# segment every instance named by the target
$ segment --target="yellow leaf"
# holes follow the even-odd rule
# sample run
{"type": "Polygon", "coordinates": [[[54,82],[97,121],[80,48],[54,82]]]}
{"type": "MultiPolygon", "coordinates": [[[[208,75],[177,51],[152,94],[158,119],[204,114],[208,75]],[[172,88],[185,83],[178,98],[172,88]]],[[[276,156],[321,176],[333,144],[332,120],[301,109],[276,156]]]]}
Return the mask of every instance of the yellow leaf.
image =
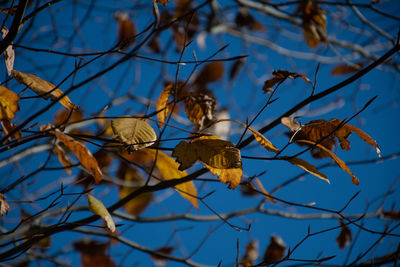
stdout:
{"type": "Polygon", "coordinates": [[[341,169],[345,171],[351,176],[353,185],[354,184],[357,185],[359,184],[359,180],[358,179],[350,170],[346,163],[339,158],[331,151],[325,147],[319,144],[317,144],[313,141],[305,140],[296,140],[296,142],[306,143],[308,144],[315,145],[319,148],[323,150],[327,153],[329,154],[329,155],[341,169]]]}
{"type": "MultiPolygon", "coordinates": [[[[123,180],[127,183],[132,183],[135,185],[129,186],[121,186],[119,193],[121,199],[125,197],[140,188],[144,184],[144,180],[136,169],[129,166],[126,163],[122,162],[118,170],[118,177],[123,180]]],[[[152,200],[153,196],[151,192],[148,192],[141,194],[136,197],[124,205],[125,210],[132,215],[137,216],[141,214],[145,210],[152,200]]]]}
{"type": "Polygon", "coordinates": [[[81,143],[77,141],[73,138],[63,133],[57,129],[49,131],[49,133],[54,135],[72,151],[76,155],[82,166],[86,168],[90,174],[92,174],[96,183],[98,183],[102,180],[102,176],[103,176],[96,159],[86,147],[81,143]]]}
{"type": "Polygon", "coordinates": [[[330,182],[326,175],[318,171],[315,166],[299,158],[293,157],[295,158],[284,158],[285,160],[294,165],[299,167],[313,175],[321,179],[326,181],[326,182],[330,183],[330,182]]]}
{"type": "Polygon", "coordinates": [[[141,149],[145,147],[150,146],[156,141],[157,136],[152,127],[143,119],[124,117],[120,117],[111,121],[111,125],[113,132],[117,139],[130,146],[130,148],[134,150],[141,149]]]}
{"type": "Polygon", "coordinates": [[[15,112],[20,109],[19,108],[17,101],[19,100],[19,96],[10,90],[5,87],[1,86],[0,87],[0,119],[11,119],[15,117],[15,112]]]}
{"type": "Polygon", "coordinates": [[[107,227],[111,232],[115,232],[116,229],[115,224],[112,218],[107,209],[100,200],[94,197],[89,194],[87,194],[89,210],[96,215],[98,215],[104,219],[106,223],[107,227]]]}
{"type": "Polygon", "coordinates": [[[234,144],[228,141],[222,140],[214,136],[203,136],[188,143],[181,141],[174,149],[172,156],[176,157],[176,159],[180,164],[179,170],[180,168],[182,170],[191,166],[196,160],[200,160],[210,171],[214,175],[218,175],[219,179],[224,183],[231,183],[228,188],[232,189],[239,185],[242,175],[242,170],[240,150],[234,147],[234,144]]]}
{"type": "MultiPolygon", "coordinates": [[[[34,75],[14,70],[12,70],[12,74],[13,74],[16,81],[25,85],[31,89],[37,94],[45,99],[50,97],[52,100],[56,100],[64,94],[63,92],[52,84],[34,75]]],[[[67,96],[63,96],[59,101],[62,105],[68,109],[76,109],[77,107],[73,104],[72,104],[70,100],[67,96]]]]}
{"type": "MultiPolygon", "coordinates": [[[[132,162],[152,165],[157,155],[156,168],[160,173],[163,180],[168,180],[175,179],[179,179],[187,176],[187,173],[178,169],[179,165],[169,156],[161,151],[157,151],[153,149],[146,149],[146,148],[138,151],[134,151],[130,154],[126,153],[122,153],[123,157],[132,162]]],[[[197,190],[193,182],[189,180],[189,182],[182,183],[176,186],[175,187],[180,195],[191,203],[194,207],[198,208],[197,190]]]]}
{"type": "Polygon", "coordinates": [[[261,145],[266,149],[272,152],[274,152],[276,153],[280,151],[264,136],[259,132],[251,127],[247,126],[244,124],[238,121],[231,119],[221,119],[223,120],[219,120],[215,123],[226,121],[230,121],[235,122],[241,125],[246,128],[247,127],[253,134],[257,142],[261,145]]]}
{"type": "Polygon", "coordinates": [[[162,127],[168,114],[169,109],[168,108],[168,101],[173,89],[173,85],[172,84],[168,84],[162,91],[158,99],[156,108],[158,112],[157,115],[159,122],[160,127],[162,127]]]}
{"type": "Polygon", "coordinates": [[[65,152],[62,148],[62,147],[57,144],[56,143],[55,149],[57,157],[61,164],[65,167],[64,170],[69,174],[67,175],[71,175],[71,167],[67,167],[72,165],[68,158],[67,157],[65,152]]]}

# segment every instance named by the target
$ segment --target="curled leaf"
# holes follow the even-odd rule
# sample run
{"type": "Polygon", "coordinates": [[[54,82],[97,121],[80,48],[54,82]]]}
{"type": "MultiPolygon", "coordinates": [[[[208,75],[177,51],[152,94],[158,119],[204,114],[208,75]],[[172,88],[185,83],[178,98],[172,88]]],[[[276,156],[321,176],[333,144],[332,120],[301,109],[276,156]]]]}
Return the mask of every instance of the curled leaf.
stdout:
{"type": "Polygon", "coordinates": [[[130,146],[131,149],[135,150],[150,146],[156,141],[157,136],[152,127],[144,119],[124,117],[120,117],[111,121],[111,125],[113,132],[117,139],[126,144],[130,146]]]}
{"type": "Polygon", "coordinates": [[[299,123],[296,122],[293,118],[289,117],[282,117],[281,119],[281,123],[285,126],[289,128],[292,132],[295,132],[300,129],[300,127],[299,123]]]}
{"type": "Polygon", "coordinates": [[[106,223],[107,227],[111,232],[115,232],[116,229],[115,224],[112,218],[107,209],[102,202],[98,199],[89,194],[87,194],[89,210],[96,215],[98,215],[104,219],[106,223]]]}
{"type": "Polygon", "coordinates": [[[2,194],[0,192],[0,216],[2,216],[8,213],[9,208],[10,209],[9,205],[6,200],[6,197],[2,194]]]}
{"type": "Polygon", "coordinates": [[[326,152],[335,162],[341,169],[345,171],[351,176],[352,182],[353,184],[358,185],[359,183],[359,181],[357,177],[351,172],[349,168],[344,161],[343,161],[338,157],[331,151],[320,144],[318,144],[312,141],[306,140],[296,140],[296,142],[305,143],[309,144],[314,145],[326,152]]]}
{"type": "Polygon", "coordinates": [[[51,83],[44,80],[34,75],[14,70],[11,71],[16,81],[25,85],[31,89],[37,94],[45,99],[50,98],[53,100],[58,100],[62,105],[68,109],[76,109],[77,107],[71,103],[70,99],[66,96],[65,96],[63,92],[51,83]],[[63,95],[64,95],[61,99],[57,99],[63,95]]]}
{"type": "Polygon", "coordinates": [[[214,97],[210,94],[198,93],[192,93],[187,96],[184,101],[186,115],[190,121],[192,121],[196,127],[196,129],[201,129],[205,126],[209,124],[213,119],[216,108],[216,101],[214,97]]]}
{"type": "Polygon", "coordinates": [[[226,121],[231,121],[239,124],[245,128],[249,129],[255,137],[256,141],[266,149],[269,151],[277,153],[279,151],[266,137],[256,130],[249,126],[247,126],[244,124],[238,121],[231,119],[223,119],[218,121],[215,123],[226,121]]]}
{"type": "Polygon", "coordinates": [[[329,183],[331,183],[330,182],[326,175],[318,171],[315,166],[299,158],[293,157],[295,158],[282,158],[284,159],[290,163],[301,168],[306,171],[315,176],[329,183]]]}
{"type": "Polygon", "coordinates": [[[72,165],[65,152],[62,147],[57,144],[55,146],[55,151],[59,161],[65,167],[64,170],[69,174],[67,175],[71,175],[71,168],[70,166],[72,165]]]}
{"type": "Polygon", "coordinates": [[[284,70],[279,70],[275,71],[275,70],[271,73],[274,77],[267,80],[266,80],[262,89],[264,93],[271,92],[273,87],[277,84],[281,83],[287,79],[288,78],[293,79],[300,78],[304,80],[306,82],[312,84],[312,82],[305,76],[297,73],[291,72],[284,70]]]}

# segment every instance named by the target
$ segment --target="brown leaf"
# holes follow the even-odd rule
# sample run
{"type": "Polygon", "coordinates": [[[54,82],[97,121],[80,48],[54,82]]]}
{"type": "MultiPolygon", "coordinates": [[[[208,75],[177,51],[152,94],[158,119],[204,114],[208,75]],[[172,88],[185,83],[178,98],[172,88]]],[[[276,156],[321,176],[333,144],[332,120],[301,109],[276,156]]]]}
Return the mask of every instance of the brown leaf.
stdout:
{"type": "Polygon", "coordinates": [[[270,243],[267,248],[264,254],[263,261],[264,259],[263,264],[272,264],[279,260],[284,256],[286,248],[286,246],[284,242],[281,237],[272,235],[270,239],[270,243]]]}
{"type": "Polygon", "coordinates": [[[170,0],[157,0],[157,3],[159,3],[163,5],[164,7],[168,2],[170,0]]]}
{"type": "Polygon", "coordinates": [[[129,14],[125,12],[115,12],[114,17],[118,23],[118,43],[122,50],[127,48],[135,42],[136,35],[136,31],[135,27],[133,23],[129,18],[129,14]]]}
{"type": "Polygon", "coordinates": [[[234,64],[231,67],[229,73],[229,80],[231,80],[231,81],[236,77],[239,72],[239,71],[243,66],[245,62],[245,60],[243,57],[242,59],[236,60],[234,64]]]}
{"type": "MultiPolygon", "coordinates": [[[[2,119],[1,121],[1,125],[3,129],[5,136],[12,132],[13,131],[18,127],[10,121],[12,120],[4,119],[2,119]]],[[[12,138],[19,139],[22,137],[21,131],[19,129],[18,131],[13,134],[13,135],[9,137],[9,141],[10,140],[14,139],[12,138]]]]}
{"type": "Polygon", "coordinates": [[[6,88],[7,87],[0,86],[0,119],[11,119],[15,117],[15,112],[20,109],[19,108],[18,102],[19,98],[19,96],[12,91],[6,88]]]}
{"type": "MultiPolygon", "coordinates": [[[[156,266],[166,266],[167,264],[168,259],[167,258],[160,255],[151,254],[151,258],[156,266]]],[[[166,247],[162,247],[156,250],[155,251],[155,252],[164,254],[169,255],[171,254],[174,249],[174,247],[170,246],[164,246],[166,247]]]]}
{"type": "Polygon", "coordinates": [[[320,42],[326,43],[326,37],[327,33],[326,28],[326,15],[323,9],[316,2],[310,1],[302,1],[298,7],[296,11],[301,13],[302,21],[302,25],[304,32],[304,36],[308,46],[312,48],[316,47],[320,42]]]}
{"type": "Polygon", "coordinates": [[[100,169],[97,161],[88,149],[81,143],[77,141],[73,138],[63,133],[60,130],[56,129],[54,130],[50,130],[49,133],[54,135],[76,155],[82,166],[86,168],[90,174],[94,176],[95,183],[99,183],[102,179],[102,173],[100,169]]]}
{"type": "Polygon", "coordinates": [[[226,121],[230,121],[235,122],[239,124],[245,128],[249,129],[253,134],[257,142],[269,151],[277,153],[279,150],[264,136],[259,132],[251,127],[244,124],[238,121],[231,119],[223,119],[218,121],[215,123],[226,121]]]}
{"type": "Polygon", "coordinates": [[[258,21],[254,19],[254,18],[250,13],[247,8],[243,7],[241,7],[235,18],[235,24],[239,27],[246,27],[251,30],[261,31],[265,31],[265,29],[263,25],[258,21]]]}
{"type": "Polygon", "coordinates": [[[169,98],[172,93],[173,89],[173,84],[168,84],[162,91],[159,97],[157,102],[156,109],[158,111],[157,115],[159,122],[160,127],[162,127],[165,120],[168,115],[169,110],[168,108],[168,104],[169,98]]]}
{"type": "Polygon", "coordinates": [[[350,228],[345,224],[344,224],[342,220],[339,221],[341,228],[341,230],[339,235],[336,239],[338,245],[340,249],[344,249],[346,247],[350,244],[352,240],[352,236],[350,228]]]}
{"type": "Polygon", "coordinates": [[[250,241],[246,246],[245,254],[240,261],[240,264],[245,267],[249,266],[253,266],[255,261],[258,259],[259,255],[259,245],[258,241],[254,240],[252,241],[250,241]]]}
{"type": "Polygon", "coordinates": [[[216,101],[214,97],[210,95],[201,93],[191,93],[184,100],[186,116],[187,116],[189,120],[193,122],[197,129],[201,129],[209,124],[213,120],[216,107],[216,101]]]}
{"type": "MultiPolygon", "coordinates": [[[[9,45],[4,52],[4,56],[7,72],[8,75],[10,76],[13,69],[15,58],[15,53],[12,45],[9,45]]],[[[4,39],[8,33],[9,32],[7,28],[3,26],[1,29],[2,37],[4,39]]]]}
{"type": "MultiPolygon", "coordinates": [[[[120,200],[138,189],[143,186],[145,181],[139,173],[135,168],[129,166],[125,162],[121,162],[117,174],[118,177],[125,182],[133,185],[131,186],[121,186],[119,191],[120,200]]],[[[151,192],[147,192],[139,195],[124,205],[125,210],[130,214],[136,216],[140,215],[148,206],[151,202],[153,198],[153,194],[151,192]]]]}
{"type": "Polygon", "coordinates": [[[71,123],[82,120],[83,118],[83,114],[81,110],[75,109],[71,111],[71,110],[60,109],[58,112],[56,112],[53,119],[54,125],[58,126],[62,124],[69,123],[71,123]]]}
{"type": "MultiPolygon", "coordinates": [[[[354,126],[347,124],[343,124],[342,120],[336,119],[332,119],[328,121],[324,120],[313,120],[302,126],[301,130],[296,132],[296,135],[293,136],[293,140],[297,140],[302,139],[310,140],[316,142],[320,142],[321,139],[324,139],[320,144],[331,151],[335,143],[335,137],[338,141],[342,149],[349,150],[350,148],[350,142],[346,139],[352,134],[350,133],[354,132],[363,140],[367,143],[375,147],[375,148],[379,157],[380,155],[380,149],[376,142],[369,136],[360,129],[354,126]]],[[[326,157],[330,155],[324,153],[320,153],[318,157],[326,157]]]]}
{"type": "Polygon", "coordinates": [[[194,82],[195,83],[201,84],[205,84],[217,81],[223,77],[224,71],[224,67],[222,62],[221,61],[217,61],[215,62],[209,63],[205,65],[197,76],[194,82]]]}
{"type": "Polygon", "coordinates": [[[10,208],[8,203],[7,203],[5,195],[4,195],[0,193],[0,216],[2,216],[8,213],[8,211],[10,208]]]}
{"type": "Polygon", "coordinates": [[[279,70],[275,71],[275,70],[271,73],[274,77],[269,79],[265,81],[263,88],[264,93],[270,92],[274,89],[272,89],[276,84],[281,83],[287,79],[288,78],[293,79],[300,78],[304,80],[306,82],[312,84],[312,82],[305,76],[297,73],[291,72],[284,70],[279,70]]]}
{"type": "MultiPolygon", "coordinates": [[[[0,13],[11,14],[9,15],[13,16],[17,10],[17,7],[12,7],[14,8],[0,8],[0,13]]],[[[3,38],[4,40],[4,37],[3,38]]]]}
{"type": "Polygon", "coordinates": [[[389,218],[395,220],[400,220],[400,211],[396,211],[394,210],[388,211],[382,210],[381,213],[382,214],[384,218],[389,218]]]}
{"type": "Polygon", "coordinates": [[[326,175],[318,171],[315,166],[299,158],[293,157],[295,158],[287,158],[283,157],[285,160],[294,165],[299,167],[313,175],[329,183],[331,183],[330,182],[326,175]]]}
{"type": "Polygon", "coordinates": [[[359,181],[357,177],[351,172],[349,168],[345,163],[344,161],[343,161],[339,158],[332,152],[331,151],[320,144],[316,144],[314,141],[304,140],[296,140],[296,142],[306,143],[309,144],[314,145],[320,148],[328,154],[342,170],[346,171],[351,177],[352,179],[352,183],[356,185],[360,184],[359,183],[359,181]]]}
{"type": "Polygon", "coordinates": [[[354,65],[341,64],[334,67],[331,72],[332,75],[344,75],[359,71],[365,64],[364,62],[359,62],[357,63],[352,64],[354,65]]]}
{"type": "Polygon", "coordinates": [[[106,255],[106,251],[109,247],[109,243],[100,243],[93,241],[82,240],[78,242],[73,243],[75,250],[81,253],[81,263],[83,267],[114,267],[116,266],[110,257],[111,256],[106,255]]]}
{"type": "Polygon", "coordinates": [[[115,232],[116,229],[115,224],[112,218],[107,209],[101,201],[93,196],[89,194],[87,194],[89,210],[96,215],[98,215],[105,220],[107,227],[111,232],[115,232]]]}
{"type": "Polygon", "coordinates": [[[145,119],[134,118],[124,117],[120,117],[111,121],[111,126],[114,134],[117,139],[126,144],[129,145],[129,149],[137,150],[145,147],[150,146],[155,142],[157,138],[156,134],[153,129],[148,123],[145,119]]]}
{"type": "Polygon", "coordinates": [[[64,170],[68,173],[66,174],[71,175],[71,167],[70,167],[72,164],[68,158],[65,151],[64,151],[62,147],[57,144],[56,143],[55,148],[56,154],[61,164],[65,167],[64,170]]]}
{"type": "Polygon", "coordinates": [[[161,46],[157,36],[154,36],[149,42],[147,46],[149,47],[149,49],[155,53],[160,53],[161,51],[161,46]]]}
{"type": "MultiPolygon", "coordinates": [[[[45,99],[50,97],[52,100],[56,100],[64,94],[63,92],[52,84],[34,75],[14,70],[12,70],[12,74],[14,75],[14,79],[19,83],[21,83],[25,85],[31,89],[37,94],[45,99]]],[[[71,103],[70,99],[66,96],[64,96],[58,100],[62,105],[68,109],[76,109],[77,107],[71,103]]]]}
{"type": "Polygon", "coordinates": [[[175,147],[172,154],[180,164],[179,169],[182,170],[188,168],[195,163],[195,161],[199,160],[209,169],[211,173],[215,175],[217,174],[221,182],[228,184],[230,189],[237,187],[240,183],[242,175],[242,168],[240,150],[234,147],[234,144],[228,141],[222,140],[214,136],[204,136],[193,140],[189,143],[182,141],[175,147]]]}

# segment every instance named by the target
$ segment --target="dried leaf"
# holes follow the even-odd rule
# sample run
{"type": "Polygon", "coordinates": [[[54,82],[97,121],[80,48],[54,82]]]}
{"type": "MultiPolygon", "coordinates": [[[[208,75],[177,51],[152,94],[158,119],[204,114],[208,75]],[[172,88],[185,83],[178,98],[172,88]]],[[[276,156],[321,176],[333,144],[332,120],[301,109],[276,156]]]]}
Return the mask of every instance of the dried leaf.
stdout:
{"type": "MultiPolygon", "coordinates": [[[[168,261],[168,259],[160,255],[151,254],[151,258],[156,266],[166,266],[168,261]]],[[[162,247],[156,250],[155,251],[155,252],[164,254],[169,255],[171,254],[174,249],[174,247],[170,246],[164,246],[166,247],[162,247]]]]}
{"type": "Polygon", "coordinates": [[[247,126],[244,124],[238,121],[231,119],[223,119],[216,122],[230,121],[235,122],[239,124],[245,128],[249,129],[253,134],[257,142],[269,151],[277,153],[279,150],[264,136],[259,132],[251,127],[247,126]]]}
{"type": "MultiPolygon", "coordinates": [[[[4,133],[5,136],[12,132],[13,131],[18,127],[10,121],[12,120],[4,119],[2,119],[1,121],[1,125],[3,129],[4,133]]],[[[9,137],[9,141],[10,140],[14,139],[12,138],[19,139],[22,137],[21,131],[19,129],[18,131],[13,134],[13,135],[9,137]]]]}
{"type": "Polygon", "coordinates": [[[8,211],[10,208],[8,203],[7,203],[5,195],[4,195],[0,193],[0,216],[2,216],[8,213],[8,211]]]}
{"type": "Polygon", "coordinates": [[[55,113],[53,120],[54,124],[54,125],[58,126],[62,124],[69,123],[71,123],[82,120],[83,118],[83,114],[81,110],[75,109],[71,111],[69,110],[62,109],[55,113]]]}
{"type": "Polygon", "coordinates": [[[295,158],[287,158],[283,157],[285,160],[294,165],[299,167],[313,175],[329,183],[331,183],[330,182],[326,175],[318,171],[315,166],[299,158],[293,157],[295,158]]]}
{"type": "Polygon", "coordinates": [[[201,129],[209,124],[213,120],[216,107],[216,101],[214,97],[210,95],[201,93],[192,93],[187,96],[184,101],[186,115],[190,121],[192,121],[196,127],[196,129],[201,129]]]}
{"type": "Polygon", "coordinates": [[[241,7],[235,18],[235,24],[239,27],[246,27],[251,30],[264,31],[266,31],[265,30],[264,26],[251,15],[247,8],[243,7],[241,7]]]}
{"type": "Polygon", "coordinates": [[[18,102],[19,98],[19,96],[12,91],[6,88],[7,87],[0,86],[0,119],[11,119],[15,117],[15,112],[20,109],[19,108],[18,102]]]}
{"type": "Polygon", "coordinates": [[[159,122],[160,127],[162,127],[165,120],[168,115],[169,110],[168,107],[168,101],[171,94],[173,90],[173,84],[168,84],[162,91],[159,97],[157,102],[156,109],[158,111],[157,115],[159,122]]]}
{"type": "Polygon", "coordinates": [[[357,63],[352,64],[354,65],[341,64],[334,67],[331,72],[332,75],[344,75],[351,74],[351,73],[359,71],[365,64],[364,62],[359,62],[357,63]]]}
{"type": "Polygon", "coordinates": [[[279,260],[284,256],[286,248],[286,246],[284,242],[281,237],[272,235],[270,239],[270,243],[267,248],[264,254],[263,263],[264,264],[268,264],[266,265],[272,264],[279,260]]]}
{"type": "Polygon", "coordinates": [[[205,65],[197,76],[194,82],[195,83],[201,84],[205,84],[217,81],[223,77],[224,71],[224,67],[221,61],[217,61],[215,62],[209,63],[205,65]]]}
{"type": "MultiPolygon", "coordinates": [[[[34,75],[14,70],[12,70],[12,74],[13,74],[16,81],[25,85],[31,89],[37,94],[45,99],[50,97],[52,100],[56,100],[64,94],[63,92],[52,84],[34,75]]],[[[72,104],[70,100],[67,96],[63,96],[62,98],[58,100],[62,105],[68,109],[76,109],[77,107],[73,104],[72,104]]]]}
{"type": "MultiPolygon", "coordinates": [[[[336,119],[332,119],[328,121],[324,120],[313,120],[302,126],[301,130],[297,131],[295,136],[293,136],[293,140],[297,140],[302,139],[310,140],[316,142],[320,142],[321,139],[325,139],[320,144],[331,151],[335,143],[335,137],[338,141],[342,149],[349,150],[350,148],[350,142],[346,139],[352,134],[350,133],[354,132],[363,140],[367,143],[375,147],[378,156],[380,156],[380,149],[375,140],[374,140],[360,129],[354,126],[347,124],[343,124],[342,120],[336,119]]],[[[330,156],[326,153],[322,154],[320,153],[319,157],[325,157],[330,156]]]]}
{"type": "Polygon", "coordinates": [[[100,169],[97,161],[88,149],[81,143],[77,141],[73,138],[63,133],[57,129],[49,131],[49,133],[54,135],[76,155],[82,166],[86,168],[90,174],[94,176],[95,183],[99,183],[102,179],[102,173],[100,169]]]}
{"type": "Polygon", "coordinates": [[[151,126],[143,119],[124,117],[120,117],[111,121],[111,125],[113,132],[117,139],[126,144],[130,146],[129,148],[134,150],[141,149],[145,147],[150,146],[155,142],[157,138],[156,134],[151,126]]]}
{"type": "Polygon", "coordinates": [[[300,129],[300,126],[293,118],[289,117],[282,117],[281,119],[281,123],[285,126],[289,128],[292,132],[295,132],[300,129]]]}
{"type": "Polygon", "coordinates": [[[170,0],[157,0],[157,3],[159,3],[163,5],[164,7],[168,2],[170,0]]]}
{"type": "Polygon", "coordinates": [[[109,247],[109,243],[100,243],[93,241],[82,240],[78,242],[73,243],[74,248],[81,253],[81,263],[83,267],[114,267],[116,266],[110,257],[111,256],[106,255],[106,251],[109,247]]]}
{"type": "Polygon", "coordinates": [[[135,42],[136,35],[136,31],[135,27],[133,23],[129,18],[129,14],[125,12],[115,12],[114,17],[118,23],[118,43],[122,50],[127,48],[135,42]]]}
{"type": "Polygon", "coordinates": [[[284,70],[279,70],[275,71],[275,70],[271,73],[274,77],[269,79],[265,81],[263,88],[264,93],[270,92],[274,89],[272,89],[276,84],[281,83],[287,79],[288,78],[293,79],[300,78],[304,80],[306,82],[312,84],[312,82],[305,76],[297,73],[291,72],[284,70]]]}
{"type": "Polygon", "coordinates": [[[221,182],[229,184],[229,188],[233,189],[239,185],[242,177],[242,170],[240,150],[234,147],[234,144],[228,141],[222,140],[214,136],[204,136],[193,140],[190,144],[182,141],[175,147],[172,156],[176,157],[176,161],[180,163],[179,169],[183,170],[193,165],[196,160],[200,160],[210,171],[213,175],[217,174],[221,182]]]}
{"type": "Polygon", "coordinates": [[[312,48],[316,47],[320,42],[326,42],[326,37],[327,33],[326,28],[326,15],[323,9],[316,2],[310,1],[302,1],[296,11],[301,13],[302,21],[302,25],[304,32],[304,36],[308,46],[312,48]]]}
{"type": "Polygon", "coordinates": [[[255,261],[258,259],[259,255],[259,245],[258,241],[254,240],[252,241],[250,241],[246,246],[245,254],[240,261],[240,264],[245,267],[249,266],[253,266],[255,261]]]}
{"type": "Polygon", "coordinates": [[[341,228],[341,230],[339,235],[336,239],[338,245],[340,249],[344,249],[346,247],[350,244],[352,240],[352,236],[350,228],[345,224],[344,224],[342,220],[339,221],[341,228]]]}
{"type": "Polygon", "coordinates": [[[306,140],[296,140],[296,142],[306,143],[309,144],[314,145],[320,148],[329,154],[329,155],[341,169],[345,171],[351,176],[353,185],[354,184],[357,185],[359,184],[359,181],[357,177],[352,173],[347,165],[331,151],[323,146],[312,141],[306,140]]]}
{"type": "Polygon", "coordinates": [[[258,185],[258,186],[260,189],[264,194],[266,199],[268,199],[270,202],[275,203],[276,203],[275,199],[273,199],[270,195],[265,189],[263,185],[260,180],[256,177],[252,180],[255,180],[258,185]]]}
{"type": "Polygon", "coordinates": [[[107,209],[100,200],[96,198],[89,194],[87,194],[89,210],[96,215],[98,215],[104,219],[107,225],[107,227],[111,232],[115,232],[116,229],[115,224],[112,218],[107,209]]]}
{"type": "Polygon", "coordinates": [[[65,167],[64,170],[68,173],[66,174],[71,175],[71,170],[72,168],[70,167],[72,164],[68,158],[66,154],[66,153],[62,147],[57,144],[56,143],[55,148],[56,154],[61,164],[65,167]]]}
{"type": "MultiPolygon", "coordinates": [[[[124,162],[121,162],[118,170],[117,175],[120,179],[127,183],[134,184],[131,186],[121,186],[119,191],[120,200],[138,189],[143,186],[145,181],[136,169],[129,166],[124,162]]],[[[125,210],[132,215],[137,216],[141,214],[148,206],[151,202],[153,198],[153,194],[151,192],[147,192],[139,195],[124,205],[125,210]]]]}
{"type": "MultiPolygon", "coordinates": [[[[142,164],[147,165],[151,167],[154,163],[156,156],[157,158],[156,165],[156,169],[160,172],[161,178],[165,180],[178,179],[182,178],[187,176],[187,173],[178,169],[179,165],[169,156],[161,151],[157,151],[152,149],[145,149],[147,148],[141,150],[132,152],[128,154],[127,152],[121,153],[122,156],[129,161],[142,164]]],[[[198,208],[197,190],[193,182],[189,180],[189,182],[182,183],[176,186],[175,187],[180,195],[191,203],[194,207],[198,208]]]]}
{"type": "Polygon", "coordinates": [[[384,218],[389,218],[395,220],[400,220],[400,211],[391,210],[389,211],[381,210],[381,213],[384,218]]]}
{"type": "MultiPolygon", "coordinates": [[[[9,45],[6,49],[3,54],[4,54],[5,62],[8,75],[10,76],[13,69],[15,58],[15,53],[12,45],[9,45]]],[[[2,37],[4,39],[8,33],[9,32],[7,28],[3,26],[1,29],[2,37]]]]}

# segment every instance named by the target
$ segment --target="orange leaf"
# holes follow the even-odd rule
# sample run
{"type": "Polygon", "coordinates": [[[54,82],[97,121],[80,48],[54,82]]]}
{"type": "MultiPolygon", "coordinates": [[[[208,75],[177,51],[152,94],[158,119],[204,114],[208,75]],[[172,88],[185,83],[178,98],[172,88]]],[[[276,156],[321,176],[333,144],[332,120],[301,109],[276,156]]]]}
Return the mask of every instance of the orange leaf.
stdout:
{"type": "MultiPolygon", "coordinates": [[[[52,100],[56,100],[64,94],[63,92],[52,84],[34,75],[14,70],[12,70],[12,74],[13,74],[16,81],[25,85],[31,89],[37,94],[45,99],[50,97],[52,100]]],[[[70,99],[66,96],[64,96],[58,100],[62,105],[68,109],[76,109],[77,107],[71,103],[70,99]]]]}
{"type": "Polygon", "coordinates": [[[168,101],[173,89],[173,85],[172,84],[168,84],[162,91],[159,97],[157,102],[156,109],[158,111],[157,115],[159,122],[160,127],[162,127],[168,114],[169,109],[168,108],[168,101]]]}
{"type": "Polygon", "coordinates": [[[326,37],[327,33],[326,28],[326,15],[323,9],[317,3],[310,1],[304,1],[300,3],[297,9],[297,12],[301,12],[302,20],[302,24],[304,32],[304,36],[308,46],[312,48],[316,47],[320,42],[326,42],[326,37]]]}
{"type": "Polygon", "coordinates": [[[347,65],[341,64],[334,67],[331,72],[332,75],[343,75],[350,74],[359,70],[363,67],[365,63],[364,62],[360,62],[352,65],[347,65]]]}
{"type": "Polygon", "coordinates": [[[221,61],[217,61],[215,62],[209,63],[205,65],[197,76],[194,83],[203,84],[214,82],[222,78],[224,73],[224,67],[221,61]]]}
{"type": "Polygon", "coordinates": [[[329,183],[331,183],[330,182],[326,175],[318,171],[315,166],[299,158],[293,157],[295,158],[287,158],[283,157],[285,160],[294,165],[299,167],[313,175],[329,183]]]}
{"type": "Polygon", "coordinates": [[[88,149],[81,143],[77,141],[73,138],[63,133],[59,129],[49,131],[49,133],[54,135],[72,151],[76,155],[82,166],[86,168],[91,175],[92,174],[97,185],[102,179],[102,173],[100,169],[97,161],[88,149]]]}
{"type": "Polygon", "coordinates": [[[15,117],[15,112],[20,109],[19,108],[18,104],[19,96],[12,91],[6,88],[7,87],[0,86],[0,119],[11,119],[15,117]]]}
{"type": "Polygon", "coordinates": [[[306,143],[309,144],[314,145],[318,147],[328,153],[329,155],[341,169],[345,171],[351,176],[353,184],[358,185],[359,183],[359,181],[357,177],[352,173],[347,165],[331,151],[323,146],[312,141],[306,140],[296,140],[296,142],[306,143]]]}
{"type": "MultiPolygon", "coordinates": [[[[15,129],[17,128],[16,125],[11,122],[11,120],[6,119],[2,119],[1,121],[1,125],[3,129],[5,135],[7,135],[15,129]]],[[[21,132],[19,129],[18,131],[13,134],[13,135],[9,137],[9,140],[13,139],[11,138],[20,139],[22,137],[21,132]]]]}
{"type": "Polygon", "coordinates": [[[56,154],[61,164],[65,167],[64,170],[69,174],[67,175],[71,175],[71,168],[70,166],[72,165],[68,158],[67,157],[65,152],[62,148],[62,147],[57,144],[56,143],[55,148],[56,154]]]}
{"type": "Polygon", "coordinates": [[[267,198],[270,202],[275,203],[276,203],[275,199],[273,199],[265,189],[263,185],[260,180],[256,177],[254,179],[263,193],[265,194],[265,198],[267,198]]]}
{"type": "Polygon", "coordinates": [[[157,3],[159,3],[163,5],[164,7],[168,2],[170,0],[157,0],[157,3]]]}
{"type": "Polygon", "coordinates": [[[226,121],[230,121],[235,122],[239,124],[245,128],[249,129],[253,134],[257,142],[261,145],[266,149],[272,152],[274,152],[276,153],[280,151],[264,136],[259,132],[251,127],[247,126],[244,124],[238,121],[231,119],[221,119],[223,120],[219,120],[215,123],[226,121]]]}

